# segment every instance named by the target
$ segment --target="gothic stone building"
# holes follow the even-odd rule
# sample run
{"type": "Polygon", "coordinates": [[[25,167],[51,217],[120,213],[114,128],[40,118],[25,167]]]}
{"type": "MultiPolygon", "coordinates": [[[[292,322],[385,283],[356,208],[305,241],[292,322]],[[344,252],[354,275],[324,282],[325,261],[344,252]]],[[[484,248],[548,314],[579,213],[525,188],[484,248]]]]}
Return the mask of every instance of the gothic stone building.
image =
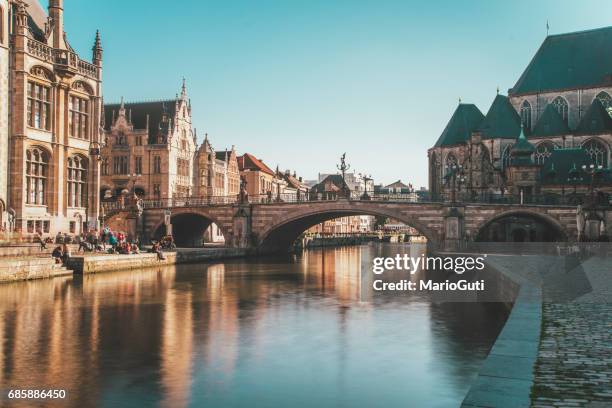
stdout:
{"type": "Polygon", "coordinates": [[[581,166],[602,166],[603,171],[598,180],[599,191],[612,192],[612,181],[608,169],[611,157],[612,135],[612,53],[608,52],[612,47],[612,27],[548,36],[513,88],[509,89],[508,96],[496,95],[486,116],[473,104],[460,103],[434,147],[429,150],[429,184],[433,198],[448,198],[452,184],[448,175],[454,164],[462,166],[462,183],[456,187],[461,190],[459,195],[484,198],[499,194],[563,196],[569,194],[585,194],[592,179],[581,166]]]}
{"type": "Polygon", "coordinates": [[[64,29],[63,0],[49,0],[48,15],[36,0],[2,1],[0,6],[0,224],[7,229],[13,229],[24,234],[66,232],[78,233],[87,228],[97,228],[99,204],[98,186],[99,178],[99,162],[102,71],[102,48],[97,34],[93,48],[93,63],[86,62],[71,47],[64,29]]]}
{"type": "Polygon", "coordinates": [[[236,152],[233,145],[231,150],[215,151],[208,139],[208,134],[206,134],[203,143],[197,150],[194,162],[194,196],[202,198],[209,198],[230,196],[231,197],[237,197],[240,189],[240,175],[236,152]]]}
{"type": "Polygon", "coordinates": [[[193,159],[196,148],[196,135],[192,125],[190,100],[189,102],[184,80],[181,93],[174,99],[151,102],[110,104],[104,106],[105,120],[105,144],[102,149],[101,178],[100,191],[104,201],[119,201],[125,193],[134,193],[144,199],[153,199],[185,197],[193,194],[193,159]]]}

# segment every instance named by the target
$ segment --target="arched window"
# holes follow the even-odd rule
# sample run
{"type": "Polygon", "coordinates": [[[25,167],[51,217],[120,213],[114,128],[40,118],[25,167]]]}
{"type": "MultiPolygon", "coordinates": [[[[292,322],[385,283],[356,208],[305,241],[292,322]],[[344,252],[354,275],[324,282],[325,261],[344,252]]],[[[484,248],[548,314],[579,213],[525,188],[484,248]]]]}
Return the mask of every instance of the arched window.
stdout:
{"type": "Polygon", "coordinates": [[[532,112],[530,103],[526,100],[522,103],[520,110],[520,113],[521,119],[523,126],[527,129],[531,129],[531,114],[532,112]]]}
{"type": "Polygon", "coordinates": [[[552,102],[553,107],[555,108],[566,124],[568,124],[568,114],[569,110],[567,101],[562,97],[558,95],[552,102]]]}
{"type": "Polygon", "coordinates": [[[612,117],[612,98],[607,92],[603,91],[596,96],[596,97],[601,103],[611,117],[612,117]]]}
{"type": "Polygon", "coordinates": [[[46,194],[47,180],[49,160],[49,156],[47,152],[38,148],[33,148],[26,151],[26,203],[31,204],[42,205],[46,204],[46,194]]]}
{"type": "Polygon", "coordinates": [[[534,155],[535,163],[538,164],[543,165],[546,161],[551,155],[554,149],[555,145],[551,142],[546,141],[539,144],[536,148],[534,155]]]}
{"type": "Polygon", "coordinates": [[[513,145],[509,143],[504,149],[502,155],[502,170],[505,169],[511,165],[511,150],[513,145]]]}
{"type": "Polygon", "coordinates": [[[606,169],[608,165],[608,151],[605,145],[600,141],[595,139],[591,139],[584,143],[582,147],[585,150],[592,160],[594,164],[601,165],[606,169]]]}
{"type": "Polygon", "coordinates": [[[85,207],[87,200],[86,182],[87,180],[87,160],[79,156],[74,156],[69,158],[67,163],[68,173],[67,182],[68,180],[68,207],[85,207]]]}
{"type": "Polygon", "coordinates": [[[101,166],[101,174],[104,176],[109,175],[109,163],[108,158],[104,158],[102,161],[101,166]]]}
{"type": "Polygon", "coordinates": [[[452,167],[453,166],[458,164],[458,160],[456,158],[453,153],[449,153],[446,157],[446,159],[444,162],[444,166],[443,171],[441,175],[442,179],[442,184],[446,183],[447,177],[452,167]]]}

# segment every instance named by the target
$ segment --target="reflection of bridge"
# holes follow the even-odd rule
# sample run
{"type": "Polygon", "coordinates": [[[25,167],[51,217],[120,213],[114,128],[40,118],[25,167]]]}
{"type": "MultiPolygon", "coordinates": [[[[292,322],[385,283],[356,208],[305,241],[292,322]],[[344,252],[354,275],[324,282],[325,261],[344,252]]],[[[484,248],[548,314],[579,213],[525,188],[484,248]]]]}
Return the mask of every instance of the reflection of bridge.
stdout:
{"type": "MultiPolygon", "coordinates": [[[[234,197],[202,199],[192,198],[140,201],[141,215],[127,209],[107,207],[107,221],[113,229],[126,231],[132,235],[138,235],[144,241],[160,236],[171,230],[179,246],[196,246],[200,244],[204,231],[213,222],[221,229],[227,245],[235,247],[255,247],[264,252],[286,249],[307,228],[327,220],[352,215],[371,215],[391,218],[418,229],[435,247],[454,248],[463,240],[486,240],[483,231],[506,219],[514,219],[514,228],[520,228],[520,223],[528,222],[539,225],[547,241],[573,241],[577,239],[579,219],[576,214],[576,207],[567,205],[463,203],[413,202],[397,197],[387,196],[365,199],[343,199],[287,202],[279,200],[254,200],[261,202],[238,203],[234,197]]],[[[603,227],[609,235],[612,222],[612,211],[599,209],[585,218],[599,218],[597,225],[598,232],[603,227]]],[[[521,241],[536,241],[536,236],[516,234],[521,241]]]]}

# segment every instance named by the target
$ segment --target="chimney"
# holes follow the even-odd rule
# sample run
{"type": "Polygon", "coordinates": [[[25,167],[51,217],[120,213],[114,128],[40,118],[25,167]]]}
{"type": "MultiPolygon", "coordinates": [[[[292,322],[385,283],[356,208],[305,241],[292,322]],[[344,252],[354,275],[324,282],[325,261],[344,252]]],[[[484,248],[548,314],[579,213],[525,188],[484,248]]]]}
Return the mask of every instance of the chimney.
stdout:
{"type": "Polygon", "coordinates": [[[63,10],[63,0],[49,0],[49,4],[48,8],[49,12],[49,16],[52,20],[53,24],[53,48],[62,48],[64,31],[63,10]]]}

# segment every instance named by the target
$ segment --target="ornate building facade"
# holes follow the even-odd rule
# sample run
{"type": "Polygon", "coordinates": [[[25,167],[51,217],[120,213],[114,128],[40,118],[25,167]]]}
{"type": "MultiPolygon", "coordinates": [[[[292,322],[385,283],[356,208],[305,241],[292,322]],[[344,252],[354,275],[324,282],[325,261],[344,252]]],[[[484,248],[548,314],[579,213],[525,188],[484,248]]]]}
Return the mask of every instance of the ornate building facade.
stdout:
{"type": "Polygon", "coordinates": [[[102,85],[102,49],[100,39],[96,34],[91,63],[85,61],[73,50],[64,31],[63,16],[63,0],[49,0],[48,16],[36,0],[18,0],[10,2],[0,1],[0,94],[2,98],[0,113],[0,158],[3,168],[0,172],[0,205],[3,210],[2,225],[25,234],[66,232],[79,233],[88,228],[97,228],[99,208],[99,150],[102,135],[100,129],[102,85]],[[7,114],[6,93],[10,110],[9,134],[6,133],[7,114]],[[6,73],[8,65],[8,92],[6,73]]]}
{"type": "Polygon", "coordinates": [[[486,116],[473,104],[460,103],[434,147],[429,150],[429,184],[433,198],[448,197],[451,189],[459,190],[462,197],[481,198],[507,194],[526,196],[535,195],[557,197],[586,194],[592,181],[588,167],[602,168],[596,180],[599,192],[612,192],[612,180],[608,171],[611,160],[612,135],[612,54],[605,51],[612,46],[612,27],[593,30],[548,36],[513,88],[508,91],[508,96],[496,95],[486,116]],[[460,179],[450,177],[455,169],[460,169],[460,179]]]}
{"type": "Polygon", "coordinates": [[[231,150],[215,151],[209,141],[207,133],[203,142],[199,147],[195,155],[194,166],[194,196],[204,198],[209,198],[225,196],[236,197],[240,189],[240,174],[235,147],[233,145],[231,150]]]}
{"type": "Polygon", "coordinates": [[[191,107],[184,80],[181,91],[174,99],[151,102],[111,104],[105,105],[105,144],[101,151],[102,156],[100,194],[104,201],[116,201],[129,192],[146,199],[167,199],[191,196],[193,192],[193,160],[196,149],[196,135],[191,123],[191,107]]]}

